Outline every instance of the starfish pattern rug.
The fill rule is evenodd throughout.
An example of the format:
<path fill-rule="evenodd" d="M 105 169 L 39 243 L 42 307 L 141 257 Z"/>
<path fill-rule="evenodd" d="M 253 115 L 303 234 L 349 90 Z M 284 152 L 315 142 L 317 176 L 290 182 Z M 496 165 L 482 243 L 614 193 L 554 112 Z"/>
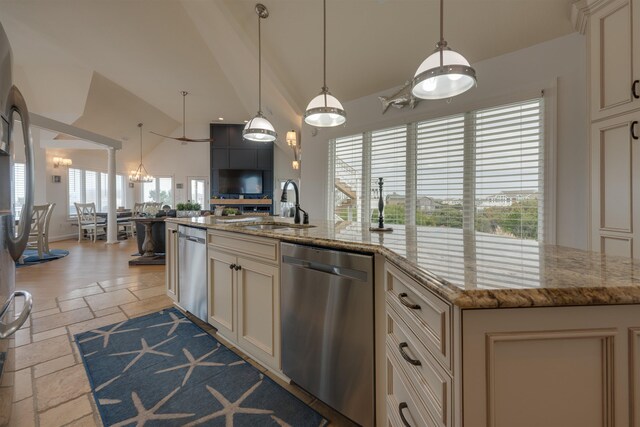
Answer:
<path fill-rule="evenodd" d="M 201 329 L 188 319 L 178 309 L 173 308 L 76 335 L 75 339 L 79 347 L 104 426 L 281 426 L 302 426 L 319 427 L 327 425 L 327 420 Z"/>

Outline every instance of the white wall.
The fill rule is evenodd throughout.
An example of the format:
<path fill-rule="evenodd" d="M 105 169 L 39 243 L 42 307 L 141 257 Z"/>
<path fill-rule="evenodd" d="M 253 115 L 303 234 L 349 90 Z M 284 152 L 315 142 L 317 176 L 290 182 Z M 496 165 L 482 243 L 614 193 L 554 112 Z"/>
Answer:
<path fill-rule="evenodd" d="M 422 101 L 413 111 L 407 107 L 401 110 L 390 108 L 384 116 L 377 96 L 388 96 L 394 94 L 399 87 L 364 97 L 344 104 L 348 117 L 346 126 L 328 130 L 320 130 L 314 138 L 311 127 L 303 127 L 302 196 L 302 206 L 309 211 L 312 218 L 326 218 L 328 140 L 337 137 L 351 135 L 369 130 L 378 129 L 418 120 L 442 116 L 513 100 L 545 90 L 545 98 L 550 105 L 557 104 L 555 123 L 547 123 L 555 128 L 557 174 L 556 189 L 556 244 L 587 249 L 588 176 L 587 172 L 588 154 L 586 92 L 586 38 L 575 33 L 515 52 L 473 64 L 478 76 L 478 87 L 449 101 Z M 407 78 L 412 77 L 414 70 L 407 70 Z"/>

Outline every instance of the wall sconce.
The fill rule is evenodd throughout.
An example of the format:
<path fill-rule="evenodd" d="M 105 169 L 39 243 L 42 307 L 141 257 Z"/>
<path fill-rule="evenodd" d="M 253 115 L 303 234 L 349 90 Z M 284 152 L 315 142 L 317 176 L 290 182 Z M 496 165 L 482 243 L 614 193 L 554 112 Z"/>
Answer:
<path fill-rule="evenodd" d="M 298 143 L 297 137 L 297 133 L 294 129 L 286 133 L 286 140 L 287 144 L 291 147 L 294 153 L 294 159 L 292 162 L 292 168 L 295 170 L 299 170 L 301 165 L 301 144 Z"/>
<path fill-rule="evenodd" d="M 291 130 L 286 133 L 286 141 L 288 145 L 288 146 L 292 147 L 292 148 L 297 146 L 297 134 L 295 130 Z"/>
<path fill-rule="evenodd" d="M 61 166 L 64 167 L 68 167 L 72 165 L 72 160 L 67 158 L 55 157 L 53 159 L 53 164 L 54 168 L 57 168 Z"/>

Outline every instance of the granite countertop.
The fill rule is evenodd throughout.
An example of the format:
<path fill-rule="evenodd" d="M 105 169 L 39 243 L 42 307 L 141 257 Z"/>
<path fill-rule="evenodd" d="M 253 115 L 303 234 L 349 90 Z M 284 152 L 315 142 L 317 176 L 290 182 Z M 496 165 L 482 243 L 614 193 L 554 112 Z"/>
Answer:
<path fill-rule="evenodd" d="M 370 232 L 367 224 L 345 222 L 311 221 L 312 228 L 265 230 L 252 230 L 241 227 L 251 222 L 262 221 L 291 222 L 290 218 L 267 217 L 259 219 L 249 217 L 221 218 L 213 216 L 196 218 L 169 218 L 168 221 L 184 225 L 250 234 L 290 242 L 361 252 L 381 254 L 428 289 L 461 308 L 495 308 L 547 306 L 622 304 L 640 303 L 640 260 L 607 256 L 598 253 L 484 233 L 464 233 L 459 229 L 395 225 L 392 233 Z"/>

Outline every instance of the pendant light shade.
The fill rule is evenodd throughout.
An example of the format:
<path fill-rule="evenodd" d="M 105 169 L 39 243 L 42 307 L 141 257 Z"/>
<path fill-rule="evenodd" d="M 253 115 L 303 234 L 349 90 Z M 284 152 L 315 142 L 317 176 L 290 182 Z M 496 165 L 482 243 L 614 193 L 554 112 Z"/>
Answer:
<path fill-rule="evenodd" d="M 243 130 L 243 138 L 250 141 L 259 142 L 272 142 L 276 140 L 277 134 L 273 126 L 263 115 L 261 108 L 261 25 L 261 19 L 266 19 L 269 15 L 267 8 L 262 4 L 256 4 L 255 9 L 258 16 L 259 59 L 258 76 L 258 111 L 255 117 L 247 122 Z"/>
<path fill-rule="evenodd" d="M 304 119 L 307 124 L 317 127 L 333 127 L 341 125 L 346 122 L 346 113 L 341 103 L 330 93 L 326 84 L 326 0 L 323 0 L 323 9 L 324 39 L 323 43 L 324 59 L 324 67 L 323 72 L 324 84 L 319 95 L 313 98 L 308 105 L 304 115 Z"/>
<path fill-rule="evenodd" d="M 324 91 L 311 100 L 307 107 L 305 114 L 305 122 L 310 125 L 318 127 L 333 127 L 341 125 L 346 122 L 346 113 L 341 103 L 332 95 L 328 91 Z"/>
<path fill-rule="evenodd" d="M 243 136 L 246 140 L 261 142 L 271 142 L 276 140 L 277 134 L 272 124 L 267 119 L 263 117 L 261 113 L 257 113 L 259 114 L 246 123 L 243 132 Z"/>
<path fill-rule="evenodd" d="M 412 94 L 416 97 L 422 99 L 437 99 L 450 98 L 465 92 L 476 85 L 476 73 L 467 60 L 460 54 L 450 49 L 444 39 L 443 32 L 443 0 L 440 0 L 440 40 L 435 51 L 422 62 L 415 74 L 412 84 Z"/>

